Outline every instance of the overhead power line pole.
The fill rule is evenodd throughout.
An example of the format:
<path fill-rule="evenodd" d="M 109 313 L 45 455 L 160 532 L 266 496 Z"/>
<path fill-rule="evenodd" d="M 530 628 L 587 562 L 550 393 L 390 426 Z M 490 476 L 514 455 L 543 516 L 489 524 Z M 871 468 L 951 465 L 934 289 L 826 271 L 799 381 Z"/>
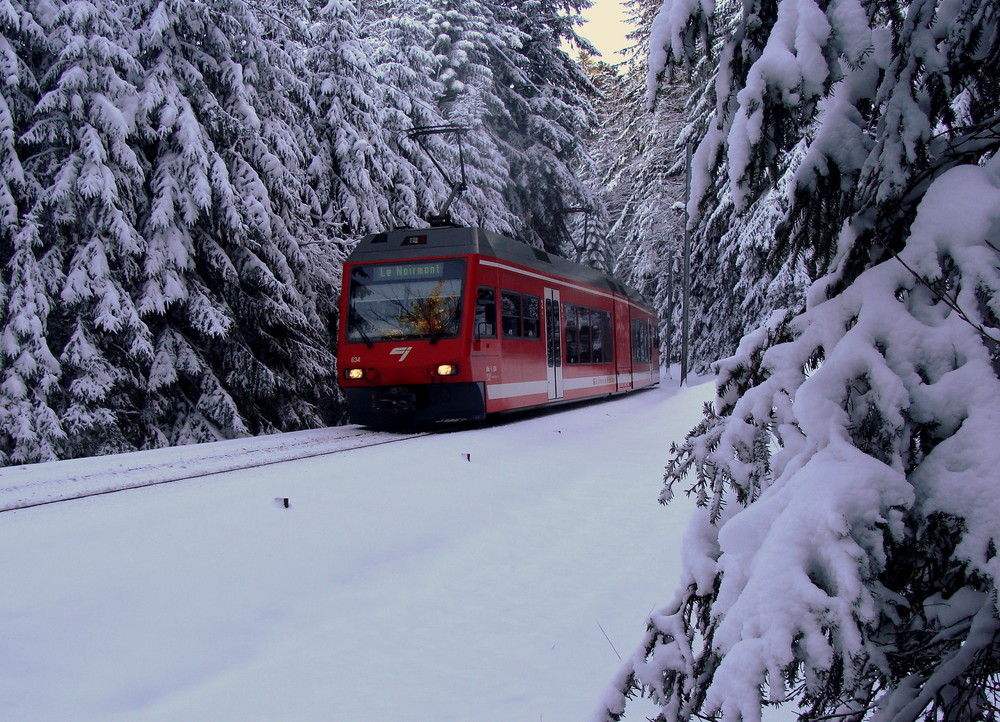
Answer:
<path fill-rule="evenodd" d="M 682 324 L 680 385 L 684 385 L 688 374 L 689 336 L 690 290 L 690 244 L 689 215 L 688 206 L 690 202 L 691 188 L 691 172 L 692 154 L 691 143 L 686 144 L 685 189 L 684 224 L 684 234 L 682 268 Z"/>
<path fill-rule="evenodd" d="M 674 328 L 673 325 L 673 319 L 675 295 L 675 279 L 676 249 L 667 259 L 667 302 L 666 335 L 666 345 L 665 352 L 668 378 L 672 377 L 670 374 L 671 362 L 674 350 L 673 339 Z"/>

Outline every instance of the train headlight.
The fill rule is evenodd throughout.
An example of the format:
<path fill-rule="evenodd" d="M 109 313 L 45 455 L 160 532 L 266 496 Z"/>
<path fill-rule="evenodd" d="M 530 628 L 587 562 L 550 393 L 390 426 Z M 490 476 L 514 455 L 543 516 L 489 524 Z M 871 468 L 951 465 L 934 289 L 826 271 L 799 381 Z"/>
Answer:
<path fill-rule="evenodd" d="M 344 375 L 345 379 L 352 380 L 360 380 L 364 378 L 365 374 L 364 369 L 360 368 L 349 368 L 344 370 Z"/>
<path fill-rule="evenodd" d="M 450 376 L 458 374 L 458 366 L 455 364 L 441 364 L 436 367 L 436 371 L 437 375 L 442 376 Z"/>

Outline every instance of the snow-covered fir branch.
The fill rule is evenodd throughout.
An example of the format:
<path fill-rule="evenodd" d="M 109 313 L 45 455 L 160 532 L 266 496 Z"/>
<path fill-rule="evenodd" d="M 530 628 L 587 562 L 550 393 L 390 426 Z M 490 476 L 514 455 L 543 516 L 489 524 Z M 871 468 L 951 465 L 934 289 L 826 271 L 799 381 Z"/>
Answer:
<path fill-rule="evenodd" d="M 756 720 L 768 705 L 796 705 L 803 720 L 984 720 L 996 717 L 1000 651 L 997 446 L 1000 429 L 1000 253 L 1000 137 L 994 132 L 1000 59 L 1000 8 L 992 1 L 869 3 L 858 0 L 783 0 L 716 6 L 666 0 L 658 17 L 651 78 L 655 87 L 668 63 L 691 63 L 702 47 L 719 59 L 711 81 L 716 104 L 698 124 L 692 230 L 705 244 L 720 242 L 715 258 L 759 256 L 762 261 L 742 268 L 759 290 L 781 277 L 815 279 L 805 295 L 793 294 L 788 311 L 776 311 L 718 365 L 718 398 L 667 465 L 664 503 L 683 485 L 702 506 L 684 541 L 685 578 L 672 603 L 649 618 L 645 640 L 624 664 L 595 719 L 620 720 L 629 696 L 642 692 L 661 706 L 660 720 Z M 718 48 L 705 28 L 732 27 Z"/>

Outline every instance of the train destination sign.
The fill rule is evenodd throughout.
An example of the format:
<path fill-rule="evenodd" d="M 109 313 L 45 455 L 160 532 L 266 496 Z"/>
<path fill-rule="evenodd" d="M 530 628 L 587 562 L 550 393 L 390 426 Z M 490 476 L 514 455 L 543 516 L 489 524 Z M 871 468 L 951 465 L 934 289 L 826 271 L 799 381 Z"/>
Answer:
<path fill-rule="evenodd" d="M 378 282 L 405 280 L 435 280 L 445 278 L 445 262 L 426 262 L 422 263 L 394 264 L 378 265 L 374 272 L 374 280 Z"/>

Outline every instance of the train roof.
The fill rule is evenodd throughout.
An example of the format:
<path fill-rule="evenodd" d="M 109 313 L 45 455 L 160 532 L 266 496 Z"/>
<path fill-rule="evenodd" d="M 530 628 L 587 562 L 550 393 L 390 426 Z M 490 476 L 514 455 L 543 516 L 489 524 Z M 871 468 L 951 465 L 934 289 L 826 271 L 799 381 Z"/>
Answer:
<path fill-rule="evenodd" d="M 505 260 L 543 272 L 612 292 L 646 306 L 650 305 L 637 290 L 620 282 L 611 275 L 549 253 L 520 241 L 480 228 L 451 226 L 414 229 L 401 229 L 365 236 L 356 246 L 347 260 L 353 262 L 397 261 L 437 256 L 477 254 Z"/>

